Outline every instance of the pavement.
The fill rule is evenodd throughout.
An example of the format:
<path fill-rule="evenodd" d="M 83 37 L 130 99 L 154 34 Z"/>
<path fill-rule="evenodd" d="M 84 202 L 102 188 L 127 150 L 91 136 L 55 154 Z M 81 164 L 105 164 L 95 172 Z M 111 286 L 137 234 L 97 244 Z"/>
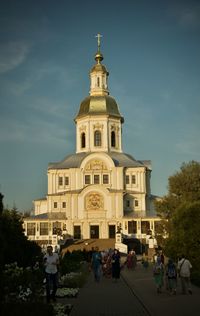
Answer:
<path fill-rule="evenodd" d="M 126 267 L 122 270 L 120 279 L 116 282 L 111 279 L 103 277 L 99 283 L 95 282 L 92 273 L 90 273 L 88 280 L 83 288 L 81 288 L 78 297 L 70 301 L 73 305 L 73 306 L 70 316 L 148 316 L 191 316 L 200 316 L 200 288 L 192 285 L 193 294 L 181 295 L 180 280 L 178 280 L 177 291 L 177 295 L 170 295 L 164 286 L 161 294 L 157 294 L 152 272 L 152 265 L 145 269 L 139 261 L 135 270 L 130 270 Z"/>

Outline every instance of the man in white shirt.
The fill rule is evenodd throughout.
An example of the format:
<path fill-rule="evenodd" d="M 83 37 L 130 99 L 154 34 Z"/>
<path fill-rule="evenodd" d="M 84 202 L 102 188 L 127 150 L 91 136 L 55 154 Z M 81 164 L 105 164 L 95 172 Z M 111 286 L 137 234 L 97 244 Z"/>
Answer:
<path fill-rule="evenodd" d="M 184 257 L 186 256 L 182 255 L 181 258 L 178 263 L 178 268 L 179 274 L 181 281 L 182 294 L 186 294 L 186 290 L 187 290 L 189 294 L 193 294 L 192 293 L 190 282 L 190 270 L 192 267 L 192 266 L 189 260 Z"/>
<path fill-rule="evenodd" d="M 59 258 L 57 253 L 53 253 L 53 249 L 52 246 L 48 246 L 47 249 L 47 253 L 44 257 L 44 261 L 46 280 L 46 294 L 47 302 L 50 302 L 50 299 L 51 297 L 54 302 L 56 299 L 55 297 L 56 293 L 58 284 L 58 271 L 57 267 L 59 263 Z M 52 286 L 52 292 L 50 295 L 51 287 Z"/>

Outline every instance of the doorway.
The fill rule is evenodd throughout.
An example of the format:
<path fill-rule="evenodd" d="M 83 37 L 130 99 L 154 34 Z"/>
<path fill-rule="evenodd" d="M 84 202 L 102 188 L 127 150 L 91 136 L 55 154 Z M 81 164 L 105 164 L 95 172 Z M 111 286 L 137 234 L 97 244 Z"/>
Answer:
<path fill-rule="evenodd" d="M 115 225 L 109 225 L 109 238 L 115 238 L 116 230 L 116 229 Z"/>
<path fill-rule="evenodd" d="M 91 225 L 90 228 L 90 238 L 93 239 L 98 239 L 99 237 L 99 226 L 97 225 Z"/>

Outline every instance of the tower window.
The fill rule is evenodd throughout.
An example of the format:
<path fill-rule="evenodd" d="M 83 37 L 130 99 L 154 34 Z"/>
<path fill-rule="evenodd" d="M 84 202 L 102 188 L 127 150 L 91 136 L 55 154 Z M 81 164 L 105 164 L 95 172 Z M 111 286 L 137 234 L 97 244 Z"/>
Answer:
<path fill-rule="evenodd" d="M 130 200 L 126 200 L 126 205 L 129 209 L 130 205 Z"/>
<path fill-rule="evenodd" d="M 128 183 L 129 185 L 129 175 L 126 175 L 125 180 L 127 185 Z"/>
<path fill-rule="evenodd" d="M 85 133 L 82 133 L 81 136 L 81 147 L 84 148 L 85 148 L 86 144 L 85 139 Z"/>
<path fill-rule="evenodd" d="M 59 176 L 59 186 L 62 186 L 63 184 L 63 177 Z"/>
<path fill-rule="evenodd" d="M 85 184 L 90 184 L 90 175 L 85 175 Z"/>
<path fill-rule="evenodd" d="M 99 175 L 94 175 L 94 184 L 99 184 Z"/>
<path fill-rule="evenodd" d="M 98 76 L 97 79 L 97 87 L 100 87 L 100 80 Z"/>
<path fill-rule="evenodd" d="M 104 174 L 103 177 L 103 184 L 108 184 L 109 182 L 109 176 L 106 174 Z"/>
<path fill-rule="evenodd" d="M 69 184 L 69 177 L 67 175 L 65 178 L 65 185 L 68 186 Z"/>
<path fill-rule="evenodd" d="M 135 184 L 136 182 L 136 176 L 134 175 L 132 175 L 132 184 Z"/>
<path fill-rule="evenodd" d="M 116 145 L 115 133 L 113 130 L 111 133 L 111 146 L 113 147 L 117 146 Z"/>
<path fill-rule="evenodd" d="M 97 130 L 97 131 L 94 132 L 94 146 L 101 146 L 101 132 Z"/>

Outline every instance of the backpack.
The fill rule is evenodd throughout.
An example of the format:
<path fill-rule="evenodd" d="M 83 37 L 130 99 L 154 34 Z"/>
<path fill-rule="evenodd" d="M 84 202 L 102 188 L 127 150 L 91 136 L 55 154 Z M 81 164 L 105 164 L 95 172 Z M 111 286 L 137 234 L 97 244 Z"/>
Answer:
<path fill-rule="evenodd" d="M 154 274 L 157 275 L 158 275 L 162 272 L 161 265 L 156 265 L 154 269 Z"/>
<path fill-rule="evenodd" d="M 170 265 L 172 266 L 168 266 L 168 268 L 167 272 L 168 278 L 176 278 L 176 270 L 174 265 Z"/>

